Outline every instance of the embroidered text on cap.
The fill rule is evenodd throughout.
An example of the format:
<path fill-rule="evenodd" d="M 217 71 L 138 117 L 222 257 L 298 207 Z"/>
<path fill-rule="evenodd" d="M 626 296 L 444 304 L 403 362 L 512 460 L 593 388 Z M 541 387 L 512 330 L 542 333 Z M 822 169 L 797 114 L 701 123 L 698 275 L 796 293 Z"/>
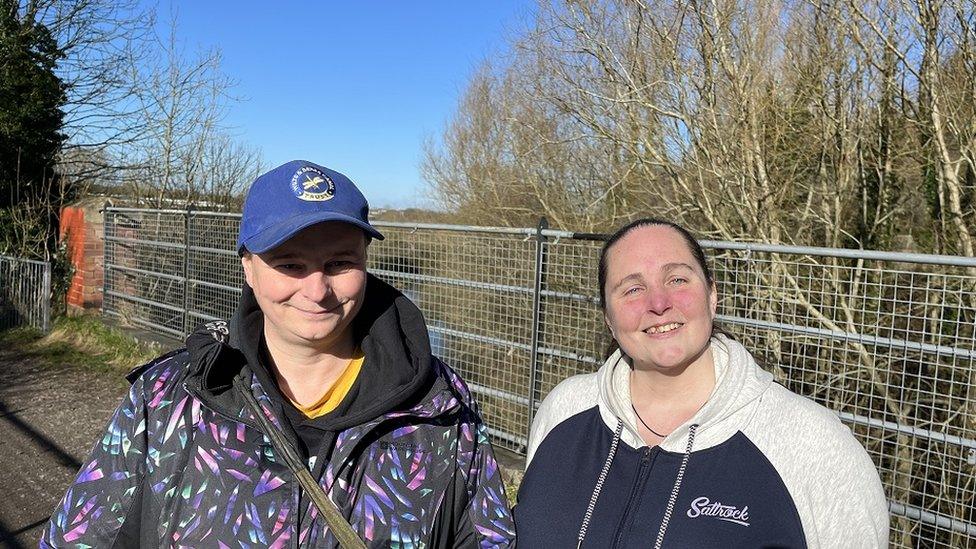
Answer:
<path fill-rule="evenodd" d="M 312 166 L 304 166 L 295 172 L 291 179 L 291 188 L 297 198 L 307 201 L 324 201 L 332 199 L 335 194 L 335 185 L 331 178 L 318 169 Z"/>

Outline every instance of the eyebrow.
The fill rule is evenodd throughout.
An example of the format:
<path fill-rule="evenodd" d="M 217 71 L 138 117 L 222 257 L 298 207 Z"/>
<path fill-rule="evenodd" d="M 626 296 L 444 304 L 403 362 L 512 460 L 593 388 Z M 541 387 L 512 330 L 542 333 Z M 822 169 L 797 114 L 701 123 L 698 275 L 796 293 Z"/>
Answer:
<path fill-rule="evenodd" d="M 694 271 L 694 268 L 690 265 L 686 263 L 679 262 L 670 263 L 666 264 L 662 267 L 662 270 L 669 272 L 676 269 L 683 268 Z"/>
<path fill-rule="evenodd" d="M 296 254 L 292 252 L 285 252 L 283 253 L 274 251 L 270 251 L 265 254 L 258 254 L 261 255 L 266 255 L 267 260 L 271 260 L 288 259 L 295 258 Z"/>
<path fill-rule="evenodd" d="M 268 252 L 267 260 L 272 260 L 293 259 L 301 256 L 301 252 L 283 252 L 277 253 L 273 251 Z M 353 248 L 341 249 L 329 255 L 332 257 L 350 256 L 357 257 L 360 255 L 357 250 Z"/>
<path fill-rule="evenodd" d="M 639 273 L 633 273 L 626 276 L 617 282 L 611 289 L 611 291 L 615 291 L 628 282 L 633 281 L 643 281 L 643 276 Z"/>

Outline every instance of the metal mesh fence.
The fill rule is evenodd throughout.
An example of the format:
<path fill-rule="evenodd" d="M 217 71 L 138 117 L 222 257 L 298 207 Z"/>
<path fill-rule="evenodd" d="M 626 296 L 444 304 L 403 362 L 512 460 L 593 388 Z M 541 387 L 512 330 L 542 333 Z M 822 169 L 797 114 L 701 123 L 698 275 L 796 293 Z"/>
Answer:
<path fill-rule="evenodd" d="M 177 337 L 184 335 L 186 280 L 186 215 L 164 211 L 116 209 L 107 211 L 105 223 L 105 266 L 103 308 L 106 312 L 120 317 L 127 322 L 152 328 Z"/>
<path fill-rule="evenodd" d="M 30 326 L 46 332 L 50 329 L 51 267 L 50 262 L 45 262 L 0 255 L 0 331 L 20 326 Z"/>
<path fill-rule="evenodd" d="M 420 231 L 393 226 L 383 227 L 386 240 L 375 242 L 370 248 L 370 264 L 374 273 L 385 278 L 412 298 L 424 312 L 430 329 L 432 347 L 435 353 L 459 371 L 477 397 L 496 444 L 518 451 L 525 446 L 529 414 L 528 391 L 532 358 L 532 319 L 535 273 L 536 242 L 521 234 L 444 231 Z"/>
<path fill-rule="evenodd" d="M 173 210 L 147 210 L 123 208 L 106 209 L 104 311 L 130 323 L 181 337 L 204 321 L 229 317 L 235 308 L 243 281 L 239 260 L 234 248 L 239 221 L 239 214 L 202 213 Z"/>
<path fill-rule="evenodd" d="M 976 259 L 716 242 L 702 242 L 711 253 L 719 295 L 719 319 L 723 327 L 742 341 L 786 386 L 835 410 L 865 446 L 881 473 L 892 512 L 892 545 L 902 547 L 958 547 L 976 545 L 976 378 Z M 370 246 L 370 270 L 409 295 L 426 314 L 434 352 L 460 372 L 476 394 L 495 444 L 521 453 L 534 409 L 555 384 L 573 374 L 596 371 L 609 343 L 597 299 L 597 260 L 601 239 L 559 231 L 378 223 L 387 238 Z M 106 212 L 106 311 L 171 334 L 181 334 L 206 319 L 229 317 L 236 303 L 242 278 L 234 246 L 239 215 L 111 209 Z"/>
<path fill-rule="evenodd" d="M 837 411 L 864 444 L 878 466 L 892 504 L 894 543 L 911 546 L 913 539 L 930 541 L 933 546 L 960 547 L 976 541 L 974 472 L 976 465 L 976 414 L 972 408 L 976 314 L 976 271 L 959 260 L 958 265 L 934 265 L 877 259 L 825 257 L 746 250 L 725 250 L 716 257 L 722 273 L 723 312 L 725 319 L 771 367 L 786 386 Z"/>
<path fill-rule="evenodd" d="M 976 345 L 976 263 L 969 258 L 914 257 L 905 255 L 704 242 L 711 252 L 719 296 L 719 317 L 722 327 L 743 342 L 783 385 L 834 410 L 864 444 L 880 472 L 892 509 L 892 546 L 961 547 L 976 544 L 976 411 L 973 407 Z M 539 351 L 551 346 L 556 352 L 540 358 L 535 398 L 541 398 L 567 375 L 594 371 L 609 344 L 596 297 L 596 264 L 601 243 L 559 237 L 547 243 Z"/>

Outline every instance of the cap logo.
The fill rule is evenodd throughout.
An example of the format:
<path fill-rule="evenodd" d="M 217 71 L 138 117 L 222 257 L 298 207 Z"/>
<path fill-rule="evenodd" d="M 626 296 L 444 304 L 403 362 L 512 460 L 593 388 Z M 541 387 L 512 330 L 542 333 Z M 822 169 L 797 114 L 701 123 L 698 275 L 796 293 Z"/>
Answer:
<path fill-rule="evenodd" d="M 335 194 L 335 186 L 333 181 L 323 172 L 312 166 L 302 166 L 293 176 L 291 180 L 291 188 L 296 197 L 302 200 L 309 201 L 326 201 L 332 199 Z"/>

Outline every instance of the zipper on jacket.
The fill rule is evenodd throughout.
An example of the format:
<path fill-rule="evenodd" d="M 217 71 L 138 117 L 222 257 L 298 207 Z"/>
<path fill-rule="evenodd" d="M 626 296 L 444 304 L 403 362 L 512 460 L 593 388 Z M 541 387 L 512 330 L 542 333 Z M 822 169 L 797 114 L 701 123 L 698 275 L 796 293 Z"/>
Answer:
<path fill-rule="evenodd" d="M 612 546 L 614 548 L 619 547 L 624 532 L 633 520 L 631 516 L 636 510 L 642 498 L 645 486 L 653 466 L 655 452 L 653 447 L 647 446 L 642 449 L 642 454 L 638 464 L 638 474 L 620 522 L 619 522 Z"/>

